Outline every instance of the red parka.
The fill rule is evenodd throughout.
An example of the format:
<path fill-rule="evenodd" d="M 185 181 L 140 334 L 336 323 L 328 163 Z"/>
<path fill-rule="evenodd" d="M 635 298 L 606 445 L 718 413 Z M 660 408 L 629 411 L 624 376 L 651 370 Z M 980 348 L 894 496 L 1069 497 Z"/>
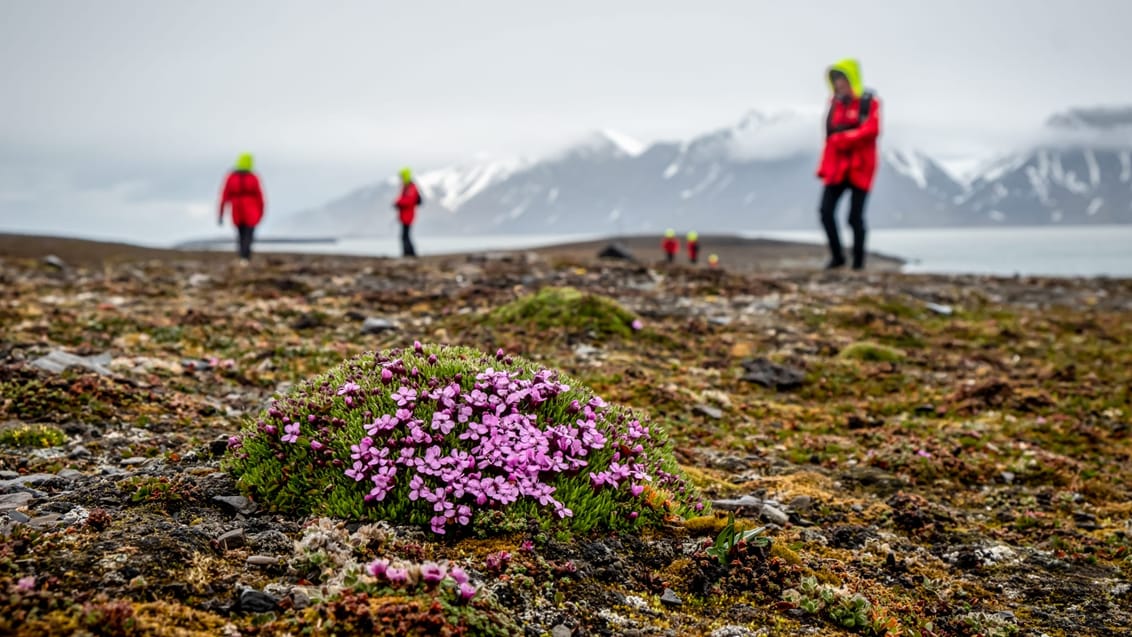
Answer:
<path fill-rule="evenodd" d="M 237 170 L 230 173 L 226 179 L 221 198 L 219 215 L 222 220 L 226 205 L 231 205 L 231 214 L 234 225 L 255 227 L 262 220 L 265 204 L 259 180 L 255 174 L 249 171 Z"/>
<path fill-rule="evenodd" d="M 394 205 L 398 209 L 401 223 L 405 225 L 411 225 L 415 219 L 416 208 L 421 202 L 421 198 L 416 185 L 411 181 L 404 183 L 401 194 Z"/>

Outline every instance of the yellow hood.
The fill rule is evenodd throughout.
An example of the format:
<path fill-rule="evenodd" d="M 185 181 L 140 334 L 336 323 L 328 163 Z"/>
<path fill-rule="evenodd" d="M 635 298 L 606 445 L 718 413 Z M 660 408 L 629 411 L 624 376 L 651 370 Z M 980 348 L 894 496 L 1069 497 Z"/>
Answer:
<path fill-rule="evenodd" d="M 828 71 L 838 71 L 844 74 L 847 78 L 850 84 L 855 97 L 861 97 L 864 92 L 864 87 L 859 63 L 856 59 L 846 58 L 835 63 L 829 67 Z M 833 91 L 833 83 L 827 71 L 827 79 Z"/>

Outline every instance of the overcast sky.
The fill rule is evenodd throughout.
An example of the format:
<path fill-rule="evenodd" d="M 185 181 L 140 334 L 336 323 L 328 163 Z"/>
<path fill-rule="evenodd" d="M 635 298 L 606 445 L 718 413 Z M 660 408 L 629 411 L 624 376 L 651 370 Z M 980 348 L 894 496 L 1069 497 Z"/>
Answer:
<path fill-rule="evenodd" d="M 1132 86 L 1123 67 L 1132 59 L 1132 1 L 905 0 L 676 2 L 667 0 L 414 2 L 261 0 L 170 2 L 99 0 L 2 0 L 0 34 L 0 229 L 121 237 L 159 242 L 213 232 L 215 195 L 224 172 L 241 149 L 255 151 L 268 191 L 270 214 L 280 215 L 324 202 L 408 164 L 425 169 L 478 154 L 538 156 L 594 129 L 609 127 L 647 141 L 685 137 L 736 121 L 749 109 L 820 108 L 828 96 L 822 73 L 830 61 L 850 55 L 861 59 L 866 82 L 886 101 L 887 144 L 918 147 L 947 158 L 985 154 L 1017 142 L 1053 112 L 1075 105 L 1132 104 Z"/>

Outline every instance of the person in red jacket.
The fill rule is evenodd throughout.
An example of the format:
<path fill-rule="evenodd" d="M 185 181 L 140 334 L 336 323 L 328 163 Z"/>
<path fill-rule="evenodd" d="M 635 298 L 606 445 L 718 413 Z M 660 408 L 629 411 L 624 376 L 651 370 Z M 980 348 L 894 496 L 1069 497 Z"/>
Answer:
<path fill-rule="evenodd" d="M 672 228 L 665 231 L 664 239 L 662 241 L 662 248 L 666 256 L 666 262 L 670 264 L 674 263 L 676 256 L 679 251 L 679 241 L 676 237 L 676 232 Z"/>
<path fill-rule="evenodd" d="M 828 77 L 833 93 L 827 117 L 825 146 L 817 175 L 825 185 L 820 206 L 821 220 L 826 233 L 831 257 L 827 269 L 843 267 L 846 262 L 839 236 L 835 214 L 838 202 L 846 191 L 850 191 L 850 208 L 849 221 L 854 237 L 852 267 L 857 270 L 864 268 L 866 228 L 864 218 L 866 200 L 872 186 L 877 163 L 877 140 L 880 130 L 880 103 L 876 96 L 864 89 L 859 64 L 855 59 L 845 59 L 829 67 Z"/>
<path fill-rule="evenodd" d="M 230 206 L 232 221 L 238 232 L 238 252 L 241 265 L 247 265 L 250 260 L 255 227 L 259 224 L 263 217 L 265 205 L 259 178 L 253 173 L 253 156 L 246 152 L 238 157 L 234 170 L 227 176 L 220 200 L 218 222 L 222 227 L 226 207 Z"/>
<path fill-rule="evenodd" d="M 686 236 L 687 249 L 690 262 L 693 264 L 697 264 L 700 250 L 698 231 L 689 231 Z"/>
<path fill-rule="evenodd" d="M 402 190 L 398 199 L 394 202 L 394 206 L 399 212 L 399 216 L 402 227 L 402 245 L 404 257 L 417 257 L 410 236 L 410 229 L 415 219 L 416 209 L 423 202 L 418 188 L 412 179 L 412 174 L 410 168 L 403 168 L 400 173 L 402 184 Z"/>

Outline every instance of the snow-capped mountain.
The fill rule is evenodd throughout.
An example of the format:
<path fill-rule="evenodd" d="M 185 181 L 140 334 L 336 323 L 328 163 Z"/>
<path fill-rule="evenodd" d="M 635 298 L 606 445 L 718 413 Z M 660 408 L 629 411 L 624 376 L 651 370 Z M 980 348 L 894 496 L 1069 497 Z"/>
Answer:
<path fill-rule="evenodd" d="M 1107 224 L 1132 222 L 1132 108 L 1114 109 L 1075 109 L 1049 118 L 1040 142 L 1029 149 L 1005 156 L 986 167 L 971 185 L 970 191 L 958 201 L 971 222 L 1022 225 L 1053 223 L 1074 224 Z"/>
<path fill-rule="evenodd" d="M 821 186 L 814 176 L 820 149 L 821 114 L 796 112 L 764 113 L 753 111 L 734 124 L 682 141 L 646 145 L 614 131 L 596 132 L 538 161 L 482 159 L 417 176 L 425 202 L 417 223 L 421 234 L 518 233 L 654 233 L 667 227 L 694 228 L 702 232 L 732 232 L 815 227 Z M 924 153 L 882 145 L 881 161 L 867 216 L 871 227 L 924 227 L 957 225 L 1132 222 L 1132 146 L 1114 142 L 1126 125 L 1132 132 L 1132 109 L 1104 111 L 1081 109 L 1051 118 L 1046 131 L 1052 141 L 1002 159 L 982 169 L 968 186 L 962 183 Z M 335 228 L 344 235 L 385 233 L 394 222 L 390 205 L 399 190 L 395 178 L 356 191 L 317 210 L 300 213 L 289 220 L 289 231 Z"/>

